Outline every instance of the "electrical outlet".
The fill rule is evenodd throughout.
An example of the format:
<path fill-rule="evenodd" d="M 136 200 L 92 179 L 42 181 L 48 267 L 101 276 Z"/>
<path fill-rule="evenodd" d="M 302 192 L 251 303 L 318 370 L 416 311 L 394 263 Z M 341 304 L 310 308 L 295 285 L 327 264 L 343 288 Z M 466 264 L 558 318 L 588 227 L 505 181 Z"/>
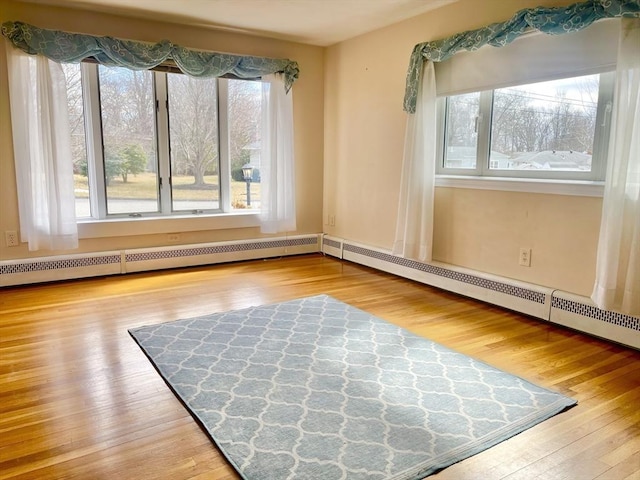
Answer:
<path fill-rule="evenodd" d="M 335 226 L 335 215 L 329 215 L 328 220 L 329 227 L 330 226 Z"/>
<path fill-rule="evenodd" d="M 168 234 L 167 239 L 170 242 L 179 242 L 180 240 L 180 234 L 176 233 L 170 233 L 172 234 Z"/>
<path fill-rule="evenodd" d="M 529 267 L 531 266 L 531 249 L 529 248 L 520 248 L 519 259 L 519 265 Z"/>
<path fill-rule="evenodd" d="M 18 235 L 16 231 L 5 231 L 5 240 L 6 246 L 10 247 L 13 246 L 18 246 L 19 244 L 19 240 Z"/>

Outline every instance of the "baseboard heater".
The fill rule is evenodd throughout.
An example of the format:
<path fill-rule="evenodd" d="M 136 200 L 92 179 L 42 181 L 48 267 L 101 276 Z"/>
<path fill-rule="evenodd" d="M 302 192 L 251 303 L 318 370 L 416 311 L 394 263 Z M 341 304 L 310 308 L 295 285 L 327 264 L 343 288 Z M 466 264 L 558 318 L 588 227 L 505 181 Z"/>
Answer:
<path fill-rule="evenodd" d="M 322 238 L 322 250 L 324 254 L 350 261 L 493 304 L 629 346 L 640 350 L 640 318 L 600 309 L 588 298 L 553 289 L 437 262 L 423 263 L 393 255 L 388 251 L 326 235 Z"/>
<path fill-rule="evenodd" d="M 385 250 L 326 235 L 304 235 L 273 238 L 125 250 L 12 260 L 0 262 L 0 287 L 99 276 L 192 266 L 319 252 L 480 300 L 636 348 L 640 350 L 640 318 L 599 309 L 588 298 L 544 287 L 437 262 L 423 263 L 396 256 Z"/>
<path fill-rule="evenodd" d="M 0 287 L 99 276 L 220 263 L 319 252 L 321 235 L 316 234 L 238 241 L 124 250 L 6 261 L 0 262 Z"/>

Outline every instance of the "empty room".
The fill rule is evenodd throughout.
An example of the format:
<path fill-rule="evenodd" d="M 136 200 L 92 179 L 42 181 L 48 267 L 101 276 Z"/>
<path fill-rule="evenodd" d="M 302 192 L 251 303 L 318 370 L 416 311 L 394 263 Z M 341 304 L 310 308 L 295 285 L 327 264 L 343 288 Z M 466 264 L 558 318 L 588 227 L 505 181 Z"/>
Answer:
<path fill-rule="evenodd" d="M 640 0 L 72 0 L 0 0 L 0 435 L 0 479 L 421 480 L 630 480 L 640 478 L 640 129 Z"/>

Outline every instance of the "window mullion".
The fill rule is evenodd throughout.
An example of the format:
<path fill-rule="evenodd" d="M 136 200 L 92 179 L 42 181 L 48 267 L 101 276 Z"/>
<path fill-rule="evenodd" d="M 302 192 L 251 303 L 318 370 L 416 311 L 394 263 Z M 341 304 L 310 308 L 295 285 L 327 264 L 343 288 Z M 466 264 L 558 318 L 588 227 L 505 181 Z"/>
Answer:
<path fill-rule="evenodd" d="M 445 172 L 444 161 L 445 156 L 446 140 L 445 133 L 446 135 L 446 123 L 447 101 L 447 97 L 441 97 L 436 100 L 436 105 L 437 145 L 435 170 L 437 174 L 441 174 Z"/>
<path fill-rule="evenodd" d="M 591 169 L 592 178 L 595 180 L 605 180 L 607 158 L 611 125 L 611 117 L 615 84 L 615 72 L 608 72 L 600 75 L 597 111 L 595 122 L 596 126 L 594 134 L 594 142 Z"/>
<path fill-rule="evenodd" d="M 158 159 L 159 178 L 160 210 L 163 215 L 168 215 L 172 213 L 170 153 L 169 120 L 168 104 L 167 81 L 167 74 L 155 71 L 154 76 L 154 80 L 156 100 L 156 132 Z"/>
<path fill-rule="evenodd" d="M 219 167 L 219 181 L 220 187 L 219 191 L 220 209 L 224 212 L 230 212 L 231 208 L 230 179 L 231 179 L 230 164 L 230 160 L 228 112 L 228 80 L 223 78 L 218 78 L 217 83 L 217 89 L 218 99 L 217 103 L 218 109 L 218 135 L 219 153 L 218 157 Z"/>
<path fill-rule="evenodd" d="M 100 111 L 100 96 L 99 91 L 98 68 L 97 64 L 82 63 L 81 68 L 85 122 L 87 159 L 87 171 L 89 187 L 89 196 L 91 216 L 97 219 L 104 219 L 107 215 L 105 178 L 102 137 L 102 125 Z"/>
<path fill-rule="evenodd" d="M 489 163 L 491 139 L 492 105 L 493 105 L 493 91 L 484 91 L 480 93 L 479 112 L 479 116 L 477 124 L 477 154 L 475 175 L 490 175 Z"/>

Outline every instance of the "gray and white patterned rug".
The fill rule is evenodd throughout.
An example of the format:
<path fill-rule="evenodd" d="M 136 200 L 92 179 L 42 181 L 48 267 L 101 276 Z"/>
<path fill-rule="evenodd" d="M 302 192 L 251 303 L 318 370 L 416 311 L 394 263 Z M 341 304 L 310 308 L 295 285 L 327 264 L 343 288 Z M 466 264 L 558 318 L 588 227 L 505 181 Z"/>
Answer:
<path fill-rule="evenodd" d="M 198 421 L 245 480 L 419 479 L 503 441 L 575 404 L 574 400 L 535 385 L 418 336 L 328 296 L 324 295 L 133 329 L 129 331 L 175 393 Z"/>

